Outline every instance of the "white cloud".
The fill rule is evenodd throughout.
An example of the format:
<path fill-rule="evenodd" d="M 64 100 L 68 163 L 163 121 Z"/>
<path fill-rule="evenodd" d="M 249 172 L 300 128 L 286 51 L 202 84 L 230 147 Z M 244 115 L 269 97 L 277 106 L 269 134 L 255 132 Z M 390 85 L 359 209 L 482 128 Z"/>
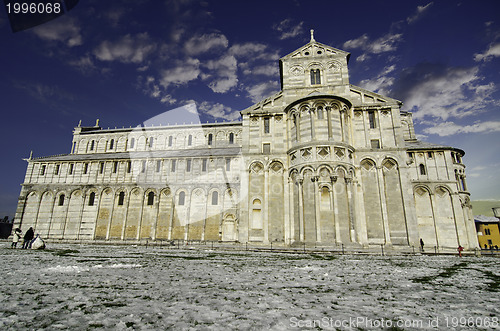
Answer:
<path fill-rule="evenodd" d="M 207 78 L 213 78 L 213 80 L 209 83 L 209 87 L 216 93 L 222 93 L 226 92 L 236 85 L 238 81 L 236 72 L 237 70 L 237 62 L 234 56 L 230 55 L 227 55 L 217 60 L 212 60 L 208 61 L 203 65 L 210 71 L 206 77 Z"/>
<path fill-rule="evenodd" d="M 391 65 L 385 67 L 379 75 L 372 79 L 363 80 L 360 82 L 360 86 L 366 89 L 385 95 L 390 93 L 390 88 L 394 85 L 395 78 L 390 76 L 391 73 L 393 73 L 396 67 L 395 65 Z"/>
<path fill-rule="evenodd" d="M 482 77 L 478 75 L 479 68 L 475 67 L 470 68 L 450 67 L 432 64 L 422 64 L 404 70 L 398 82 L 394 83 L 395 88 L 401 91 L 395 94 L 404 102 L 404 109 L 414 112 L 413 117 L 422 121 L 425 117 L 436 118 L 446 120 L 451 117 L 459 118 L 476 114 L 483 111 L 487 106 L 498 105 L 498 101 L 493 100 L 492 95 L 497 89 L 493 82 L 481 84 Z"/>
<path fill-rule="evenodd" d="M 424 6 L 417 6 L 417 10 L 416 10 L 415 14 L 407 18 L 407 23 L 410 24 L 411 24 L 418 20 L 424 13 L 428 11 L 428 9 L 435 3 L 431 2 Z"/>
<path fill-rule="evenodd" d="M 279 86 L 278 82 L 274 81 L 268 81 L 251 86 L 247 87 L 246 90 L 250 98 L 253 102 L 258 102 L 275 93 L 279 90 Z"/>
<path fill-rule="evenodd" d="M 87 75 L 93 73 L 97 69 L 90 54 L 86 54 L 78 59 L 69 61 L 68 64 L 73 67 L 80 71 L 82 74 Z"/>
<path fill-rule="evenodd" d="M 125 63 L 142 63 L 150 53 L 156 49 L 156 44 L 152 42 L 148 34 L 146 33 L 142 33 L 134 36 L 128 34 L 124 36 L 119 40 L 114 42 L 104 41 L 94 50 L 94 54 L 100 61 L 114 61 L 116 60 Z"/>
<path fill-rule="evenodd" d="M 450 136 L 455 134 L 472 133 L 481 133 L 500 132 L 500 121 L 493 121 L 477 122 L 471 125 L 465 125 L 461 126 L 453 122 L 448 121 L 437 124 L 431 127 L 426 128 L 422 131 L 429 134 L 435 134 L 441 136 Z M 479 170 L 478 168 L 474 170 Z"/>
<path fill-rule="evenodd" d="M 192 58 L 188 58 L 187 60 L 177 62 L 177 66 L 169 69 L 163 70 L 161 74 L 160 84 L 166 88 L 168 88 L 171 84 L 176 85 L 182 85 L 199 77 L 200 73 L 200 61 Z"/>
<path fill-rule="evenodd" d="M 279 39 L 282 40 L 292 38 L 297 36 L 303 33 L 303 21 L 297 24 L 293 23 L 291 19 L 286 19 L 277 24 L 273 25 L 273 29 L 279 32 L 280 34 Z"/>
<path fill-rule="evenodd" d="M 479 53 L 474 55 L 474 60 L 478 62 L 483 61 L 488 61 L 495 57 L 500 57 L 500 43 L 490 45 L 487 51 L 483 53 Z"/>
<path fill-rule="evenodd" d="M 80 46 L 83 42 L 82 37 L 80 33 L 81 28 L 79 26 L 75 18 L 62 17 L 52 21 L 45 24 L 40 25 L 32 29 L 33 33 L 35 33 L 39 38 L 50 41 L 56 41 L 66 43 L 68 47 Z"/>
<path fill-rule="evenodd" d="M 402 41 L 402 34 L 394 33 L 389 33 L 375 40 L 371 41 L 367 34 L 362 35 L 356 39 L 348 40 L 343 44 L 343 48 L 348 49 L 360 49 L 366 52 L 357 58 L 356 61 L 361 62 L 366 60 L 370 58 L 369 54 L 378 54 L 395 51 L 399 42 Z"/>
<path fill-rule="evenodd" d="M 229 52 L 231 54 L 240 57 L 255 57 L 262 53 L 266 50 L 267 46 L 263 44 L 257 43 L 246 43 L 242 44 L 236 44 L 230 47 Z"/>
<path fill-rule="evenodd" d="M 215 118 L 220 118 L 231 121 L 238 120 L 240 116 L 239 112 L 234 110 L 229 107 L 219 103 L 214 103 L 205 101 L 205 102 L 198 103 L 198 110 Z"/>
<path fill-rule="evenodd" d="M 213 33 L 211 34 L 206 34 L 199 36 L 195 36 L 190 39 L 185 43 L 184 47 L 187 53 L 191 55 L 196 55 L 207 52 L 212 50 L 223 49 L 228 48 L 228 40 L 224 35 L 220 34 Z"/>
<path fill-rule="evenodd" d="M 244 67 L 243 74 L 246 75 L 257 75 L 270 76 L 277 77 L 279 74 L 278 66 L 275 64 L 258 65 L 251 67 L 247 65 L 249 64 L 246 64 L 242 67 Z"/>

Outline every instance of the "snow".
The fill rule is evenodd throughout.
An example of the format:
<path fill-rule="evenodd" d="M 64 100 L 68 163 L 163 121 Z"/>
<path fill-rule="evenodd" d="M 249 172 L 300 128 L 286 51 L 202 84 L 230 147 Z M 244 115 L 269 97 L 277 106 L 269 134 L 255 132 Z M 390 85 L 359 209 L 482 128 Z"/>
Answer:
<path fill-rule="evenodd" d="M 67 329 L 85 330 L 93 328 L 150 330 L 171 328 L 188 330 L 253 329 L 281 330 L 318 328 L 338 330 L 379 329 L 390 324 L 402 330 L 444 329 L 483 330 L 499 329 L 500 305 L 500 259 L 493 257 L 421 256 L 339 255 L 210 250 L 190 247 L 184 249 L 147 247 L 48 244 L 49 249 L 42 251 L 11 249 L 6 243 L 0 250 L 4 266 L 0 271 L 4 283 L 1 290 L 0 330 L 38 329 L 42 330 Z"/>

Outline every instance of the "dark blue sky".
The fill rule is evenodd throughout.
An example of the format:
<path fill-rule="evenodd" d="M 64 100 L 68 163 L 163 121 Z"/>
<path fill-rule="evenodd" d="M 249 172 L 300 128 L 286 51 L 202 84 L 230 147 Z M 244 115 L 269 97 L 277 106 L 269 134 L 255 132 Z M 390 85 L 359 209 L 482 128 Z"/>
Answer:
<path fill-rule="evenodd" d="M 36 157 L 70 152 L 72 129 L 82 119 L 82 125 L 93 125 L 98 117 L 102 127 L 135 126 L 167 110 L 195 101 L 203 121 L 237 120 L 239 111 L 279 90 L 278 59 L 309 42 L 311 29 L 315 29 L 315 40 L 352 53 L 349 66 L 351 83 L 404 101 L 403 110 L 413 110 L 417 133 L 421 139 L 433 143 L 451 145 L 466 150 L 467 178 L 472 199 L 500 199 L 500 100 L 500 1 L 376 1 L 189 1 L 130 0 L 116 1 L 82 0 L 69 14 L 24 32 L 12 33 L 4 10 L 0 11 L 0 56 L 2 67 L 0 78 L 0 103 L 4 158 L 0 164 L 0 215 L 13 215 L 26 168 L 26 159 L 32 149 Z"/>

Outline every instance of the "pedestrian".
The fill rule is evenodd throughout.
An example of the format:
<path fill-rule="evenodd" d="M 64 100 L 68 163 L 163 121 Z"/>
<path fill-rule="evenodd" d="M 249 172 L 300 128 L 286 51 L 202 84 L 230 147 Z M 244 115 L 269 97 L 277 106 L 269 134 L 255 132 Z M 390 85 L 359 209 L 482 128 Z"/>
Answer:
<path fill-rule="evenodd" d="M 459 254 L 459 257 L 462 257 L 462 252 L 464 248 L 460 245 L 459 245 L 457 249 Z"/>
<path fill-rule="evenodd" d="M 24 236 L 23 249 L 31 248 L 31 241 L 33 240 L 34 236 L 34 231 L 32 227 L 30 227 L 27 232 L 26 232 Z"/>
<path fill-rule="evenodd" d="M 420 238 L 420 244 L 422 253 L 424 250 L 424 242 L 422 238 Z"/>
<path fill-rule="evenodd" d="M 13 236 L 11 248 L 17 248 L 17 244 L 20 240 L 22 233 L 21 229 L 17 228 L 16 228 L 13 233 Z"/>

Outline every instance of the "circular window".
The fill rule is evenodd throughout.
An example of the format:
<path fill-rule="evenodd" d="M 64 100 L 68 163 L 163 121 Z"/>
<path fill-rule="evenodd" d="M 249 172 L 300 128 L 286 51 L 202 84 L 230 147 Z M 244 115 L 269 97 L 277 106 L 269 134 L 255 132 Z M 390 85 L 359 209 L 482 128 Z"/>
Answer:
<path fill-rule="evenodd" d="M 317 54 L 322 54 L 322 51 L 317 51 Z"/>
<path fill-rule="evenodd" d="M 303 53 L 306 55 L 307 55 L 311 54 L 308 52 Z"/>

